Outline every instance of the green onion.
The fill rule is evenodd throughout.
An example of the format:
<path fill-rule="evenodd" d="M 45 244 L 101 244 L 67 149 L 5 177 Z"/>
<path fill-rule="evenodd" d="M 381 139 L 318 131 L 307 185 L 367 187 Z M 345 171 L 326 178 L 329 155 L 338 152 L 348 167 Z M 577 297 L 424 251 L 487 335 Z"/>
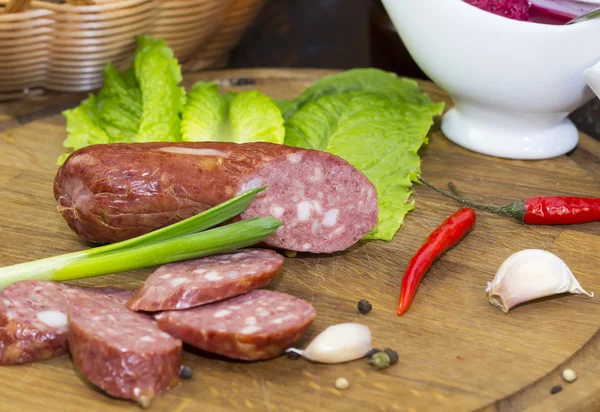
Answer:
<path fill-rule="evenodd" d="M 142 268 L 178 261 L 197 258 L 209 255 L 254 245 L 275 232 L 283 223 L 272 217 L 249 219 L 199 233 L 176 238 L 157 243 L 111 252 L 71 262 L 55 271 L 50 280 L 63 281 L 120 272 Z M 2 282 L 2 275 L 0 271 L 0 282 Z"/>
<path fill-rule="evenodd" d="M 138 246 L 144 244 L 149 244 L 202 231 L 208 229 L 226 221 L 242 213 L 254 199 L 259 192 L 263 191 L 266 187 L 260 187 L 246 192 L 201 213 L 179 222 L 143 235 L 123 241 L 91 249 L 87 251 L 94 254 Z"/>
<path fill-rule="evenodd" d="M 275 232 L 282 223 L 273 217 L 249 219 L 198 233 L 196 232 L 226 221 L 242 212 L 262 188 L 253 190 L 200 214 L 173 225 L 139 237 L 109 245 L 6 267 L 0 269 L 0 289 L 20 280 L 42 280 L 65 281 L 142 268 L 183 260 L 196 258 L 249 246 L 257 243 Z"/>

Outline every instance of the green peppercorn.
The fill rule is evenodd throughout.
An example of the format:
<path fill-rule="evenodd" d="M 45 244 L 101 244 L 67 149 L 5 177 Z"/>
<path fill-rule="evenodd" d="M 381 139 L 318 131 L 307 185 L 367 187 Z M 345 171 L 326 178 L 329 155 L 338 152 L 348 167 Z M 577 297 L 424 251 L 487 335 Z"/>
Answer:
<path fill-rule="evenodd" d="M 377 348 L 373 348 L 364 356 L 369 359 L 375 354 L 379 352 L 381 352 L 381 350 Z"/>
<path fill-rule="evenodd" d="M 371 357 L 369 362 L 374 368 L 379 369 L 384 369 L 390 366 L 390 358 L 388 354 L 384 352 L 379 352 L 377 353 L 376 353 Z"/>

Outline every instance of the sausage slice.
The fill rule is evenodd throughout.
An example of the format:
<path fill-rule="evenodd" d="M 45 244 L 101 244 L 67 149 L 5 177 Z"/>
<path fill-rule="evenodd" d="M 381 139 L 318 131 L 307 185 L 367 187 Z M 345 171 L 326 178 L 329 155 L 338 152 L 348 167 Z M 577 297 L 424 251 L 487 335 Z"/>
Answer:
<path fill-rule="evenodd" d="M 309 303 L 290 295 L 268 290 L 255 290 L 249 293 L 216 303 L 185 310 L 164 312 L 156 315 L 159 327 L 168 333 L 199 349 L 236 359 L 249 360 L 256 360 L 272 358 L 279 355 L 300 338 L 311 324 L 316 315 L 314 307 Z"/>
<path fill-rule="evenodd" d="M 4 365 L 26 363 L 49 358 L 67 353 L 68 349 L 67 334 L 68 329 L 67 312 L 69 304 L 79 295 L 85 295 L 91 298 L 108 297 L 121 305 L 125 304 L 134 292 L 113 287 L 93 288 L 87 288 L 54 282 L 38 281 L 20 281 L 11 285 L 0 292 L 0 364 Z"/>
<path fill-rule="evenodd" d="M 146 407 L 155 397 L 160 396 L 178 383 L 182 354 L 182 343 L 159 329 L 152 318 L 132 311 L 122 305 L 108 299 L 91 299 L 86 296 L 79 296 L 69 307 L 69 346 L 75 366 L 85 378 L 112 396 L 134 400 Z"/>
<path fill-rule="evenodd" d="M 158 311 L 180 309 L 184 309 L 246 293 L 254 289 L 264 287 L 278 274 L 284 263 L 284 257 L 272 250 L 260 249 L 245 249 L 238 251 L 192 260 L 164 265 L 160 267 L 147 278 L 143 286 L 130 300 L 127 305 L 130 309 L 146 311 Z"/>

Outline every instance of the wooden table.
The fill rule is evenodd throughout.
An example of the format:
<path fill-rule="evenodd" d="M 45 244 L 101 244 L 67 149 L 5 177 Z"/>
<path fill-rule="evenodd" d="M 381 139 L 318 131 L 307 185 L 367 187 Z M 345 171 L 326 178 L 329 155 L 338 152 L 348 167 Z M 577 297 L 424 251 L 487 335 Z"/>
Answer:
<path fill-rule="evenodd" d="M 512 253 L 525 248 L 542 248 L 556 253 L 567 262 L 584 288 L 600 293 L 600 222 L 578 226 L 556 227 L 524 226 L 504 218 L 479 212 L 476 229 L 432 267 L 419 289 L 410 311 L 402 318 L 394 315 L 400 281 L 408 261 L 427 235 L 458 206 L 424 187 L 415 187 L 416 205 L 392 243 L 374 242 L 359 244 L 344 253 L 327 256 L 301 256 L 286 261 L 282 275 L 269 287 L 304 298 L 315 305 L 319 314 L 300 346 L 329 325 L 353 320 L 370 326 L 376 347 L 392 347 L 400 353 L 400 363 L 383 371 L 374 370 L 363 360 L 341 365 L 323 365 L 285 358 L 253 363 L 232 362 L 185 353 L 185 363 L 194 368 L 194 379 L 180 384 L 151 407 L 155 411 L 227 411 L 232 410 L 301 411 L 356 410 L 360 411 L 499 410 L 598 410 L 600 406 L 600 347 L 599 343 L 600 299 L 581 296 L 562 296 L 516 307 L 508 315 L 489 305 L 484 290 L 502 261 Z M 75 95 L 44 95 L 0 106 L 0 265 L 8 265 L 77 250 L 87 247 L 71 232 L 56 211 L 51 188 L 61 141 L 65 136 L 65 122 L 59 111 L 83 97 Z M 463 149 L 446 140 L 436 124 L 432 131 L 430 145 L 422 150 L 424 176 L 441 186 L 453 180 L 465 193 L 498 204 L 533 195 L 567 194 L 600 196 L 600 144 L 582 134 L 579 147 L 567 156 L 545 161 L 511 161 L 482 156 Z M 1 411 L 134 411 L 138 407 L 131 403 L 110 398 L 87 385 L 76 373 L 67 355 L 43 362 L 0 368 Z M 304 70 L 243 70 L 187 75 L 186 86 L 202 79 L 251 78 L 256 84 L 238 89 L 258 88 L 276 98 L 293 97 L 325 72 Z M 115 285 L 136 289 L 151 269 L 87 279 L 78 283 L 86 285 Z M 562 382 L 559 373 L 568 366 L 576 370 L 579 378 L 573 385 Z M 447 95 L 430 83 L 421 84 L 434 100 L 449 101 Z M 375 308 L 367 315 L 359 315 L 355 305 L 360 298 L 368 298 Z M 346 377 L 352 385 L 343 392 L 333 388 L 336 377 Z M 550 395 L 552 385 L 563 384 L 562 393 Z"/>

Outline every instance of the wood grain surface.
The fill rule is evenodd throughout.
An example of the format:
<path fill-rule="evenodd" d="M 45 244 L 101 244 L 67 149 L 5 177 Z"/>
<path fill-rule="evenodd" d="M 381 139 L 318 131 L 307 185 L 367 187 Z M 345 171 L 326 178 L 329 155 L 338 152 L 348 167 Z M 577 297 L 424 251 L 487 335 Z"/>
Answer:
<path fill-rule="evenodd" d="M 488 304 L 485 288 L 502 261 L 512 253 L 525 248 L 540 248 L 554 252 L 565 260 L 585 289 L 600 293 L 600 222 L 577 226 L 553 227 L 524 226 L 501 217 L 479 213 L 476 229 L 432 267 L 420 286 L 409 313 L 397 318 L 395 311 L 402 274 L 408 262 L 428 234 L 459 206 L 424 187 L 415 187 L 416 207 L 392 242 L 363 242 L 342 253 L 327 256 L 301 255 L 286 261 L 282 274 L 268 287 L 309 300 L 318 309 L 318 317 L 298 346 L 302 346 L 327 326 L 352 320 L 370 326 L 375 347 L 397 349 L 401 362 L 383 371 L 374 370 L 363 360 L 340 365 L 322 365 L 283 357 L 270 361 L 250 363 L 228 361 L 186 352 L 184 362 L 194 368 L 193 380 L 184 381 L 152 406 L 153 411 L 364 411 L 511 410 L 557 411 L 598 410 L 600 406 L 600 298 L 561 296 L 519 306 L 506 315 Z M 51 187 L 66 125 L 59 111 L 81 99 L 81 95 L 49 94 L 0 105 L 0 267 L 89 247 L 72 233 L 57 212 Z M 430 135 L 430 144 L 421 151 L 423 175 L 441 187 L 452 180 L 468 195 L 490 203 L 500 204 L 534 195 L 564 194 L 600 196 L 600 144 L 582 134 L 579 147 L 567 156 L 545 161 L 510 161 L 478 155 L 452 144 L 440 133 L 437 123 Z M 136 411 L 137 405 L 111 398 L 92 388 L 76 373 L 68 355 L 38 363 L 0 368 L 0 411 Z M 221 79 L 227 83 L 241 78 L 255 82 L 237 90 L 257 88 L 276 98 L 291 98 L 299 94 L 303 88 L 327 72 L 320 70 L 254 70 L 197 73 L 186 77 L 186 87 L 201 79 Z M 83 285 L 115 285 L 127 288 L 138 288 L 150 269 L 83 280 Z M 576 369 L 579 379 L 571 385 L 560 381 L 560 371 L 566 367 Z M 447 95 L 430 83 L 420 84 L 435 99 L 450 102 Z M 364 297 L 374 305 L 372 313 L 359 315 L 355 303 Z M 352 386 L 344 392 L 333 388 L 337 377 L 346 377 Z M 563 384 L 561 393 L 550 395 L 552 385 Z"/>

